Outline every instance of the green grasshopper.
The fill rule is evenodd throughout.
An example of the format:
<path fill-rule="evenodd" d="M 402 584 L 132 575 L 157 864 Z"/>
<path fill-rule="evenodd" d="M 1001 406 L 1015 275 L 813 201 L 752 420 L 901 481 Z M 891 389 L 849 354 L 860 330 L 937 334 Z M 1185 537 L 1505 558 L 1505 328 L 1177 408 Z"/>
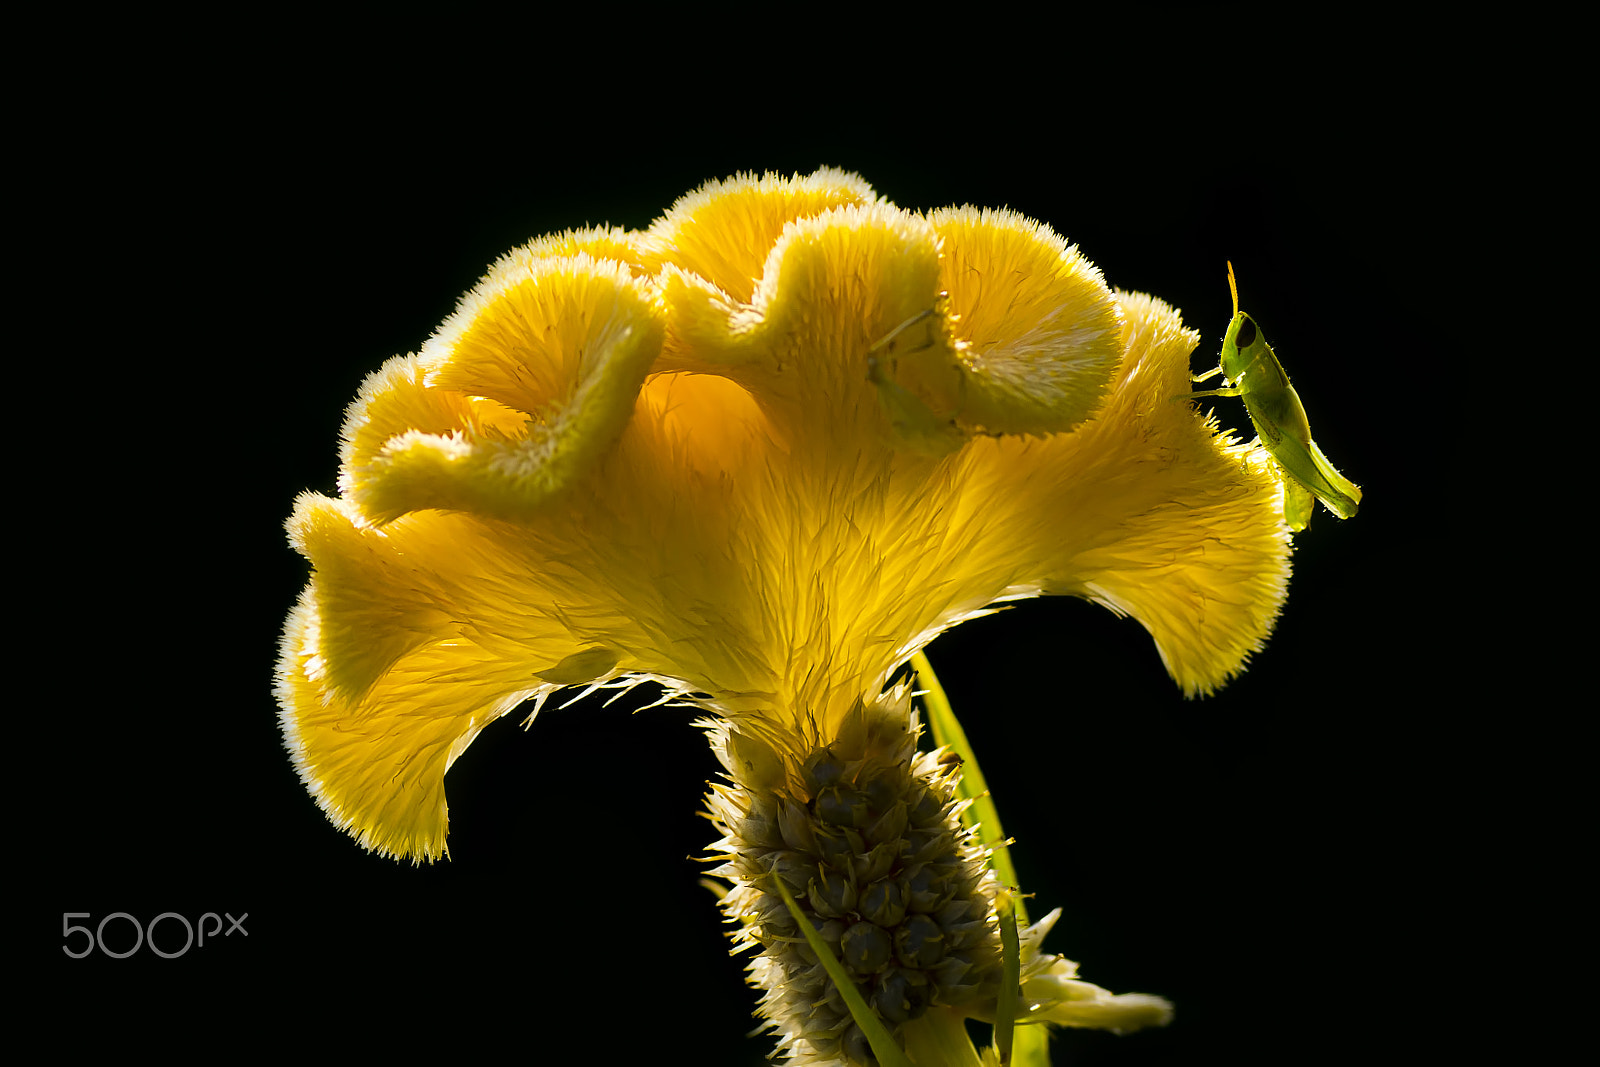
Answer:
<path fill-rule="evenodd" d="M 1202 382 L 1222 373 L 1227 387 L 1189 393 L 1190 398 L 1206 396 L 1240 396 L 1263 445 L 1271 455 L 1282 477 L 1285 521 L 1293 531 L 1303 530 L 1308 524 L 1317 498 L 1341 520 L 1355 515 L 1362 495 L 1359 487 L 1341 475 L 1325 457 L 1312 438 L 1304 408 L 1283 367 L 1250 317 L 1240 311 L 1233 269 L 1229 261 L 1228 272 L 1234 313 L 1223 340 L 1219 366 L 1199 375 L 1191 375 L 1192 382 Z"/>

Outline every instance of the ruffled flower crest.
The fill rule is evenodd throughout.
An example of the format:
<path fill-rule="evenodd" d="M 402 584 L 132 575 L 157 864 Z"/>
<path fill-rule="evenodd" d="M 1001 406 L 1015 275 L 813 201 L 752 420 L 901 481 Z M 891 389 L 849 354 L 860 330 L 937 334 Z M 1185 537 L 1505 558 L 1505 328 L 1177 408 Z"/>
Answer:
<path fill-rule="evenodd" d="M 1182 401 L 1195 335 L 1159 300 L 1109 290 L 1096 269 L 1048 228 L 1011 213 L 962 208 L 919 214 L 893 207 L 856 176 L 825 170 L 796 179 L 737 177 L 686 196 L 649 230 L 587 229 L 538 240 L 503 257 L 418 354 L 392 359 L 366 381 L 345 422 L 338 498 L 306 492 L 297 501 L 288 532 L 314 572 L 284 631 L 276 685 L 286 743 L 307 786 L 333 820 L 378 852 L 427 860 L 446 853 L 445 771 L 488 721 L 561 688 L 654 680 L 782 752 L 828 745 L 852 708 L 882 692 L 894 670 L 939 632 L 1002 601 L 1040 594 L 1082 595 L 1145 624 L 1175 680 L 1191 695 L 1220 686 L 1267 635 L 1285 592 L 1289 546 L 1276 481 L 1262 454 L 1236 445 Z"/>

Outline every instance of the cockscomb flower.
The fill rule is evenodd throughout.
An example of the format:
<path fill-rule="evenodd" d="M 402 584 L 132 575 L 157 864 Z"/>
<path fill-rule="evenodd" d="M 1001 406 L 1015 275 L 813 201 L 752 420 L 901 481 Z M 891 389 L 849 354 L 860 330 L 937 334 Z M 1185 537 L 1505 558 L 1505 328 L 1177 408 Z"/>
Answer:
<path fill-rule="evenodd" d="M 344 424 L 338 497 L 302 493 L 287 528 L 314 573 L 285 626 L 276 683 L 284 737 L 300 775 L 328 816 L 370 850 L 418 861 L 446 855 L 445 771 L 489 721 L 565 687 L 659 682 L 668 697 L 702 707 L 728 777 L 711 792 L 730 917 L 759 956 L 752 972 L 784 1047 L 797 1062 L 868 1062 L 848 1013 L 842 1015 L 767 887 L 781 878 L 871 995 L 874 1011 L 912 1040 L 917 1018 L 993 1010 L 998 979 L 993 877 L 959 824 L 950 765 L 917 752 L 909 691 L 891 676 L 939 632 L 1005 601 L 1044 594 L 1083 596 L 1145 625 L 1173 679 L 1191 696 L 1221 686 L 1263 642 L 1285 595 L 1290 545 L 1276 479 L 1264 452 L 1237 444 L 1184 401 L 1196 336 L 1158 299 L 1110 290 L 1095 267 L 1047 227 L 1010 212 L 962 208 L 920 213 L 894 207 L 856 176 L 825 169 L 801 178 L 737 177 L 688 194 L 647 230 L 589 229 L 538 239 L 500 259 L 417 354 L 392 359 L 365 382 Z M 1031 982 L 1083 992 L 1040 964 Z"/>

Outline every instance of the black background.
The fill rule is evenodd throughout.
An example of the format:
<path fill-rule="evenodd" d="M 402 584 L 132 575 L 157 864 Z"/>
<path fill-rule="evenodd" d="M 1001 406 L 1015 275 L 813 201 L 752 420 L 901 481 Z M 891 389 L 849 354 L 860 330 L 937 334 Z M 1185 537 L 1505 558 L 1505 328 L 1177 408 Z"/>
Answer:
<path fill-rule="evenodd" d="M 546 710 L 526 733 L 511 715 L 488 729 L 449 774 L 452 861 L 420 868 L 366 855 L 322 818 L 282 752 L 270 689 L 280 624 L 307 576 L 281 530 L 298 490 L 334 491 L 338 425 L 363 376 L 392 354 L 415 350 L 497 255 L 535 235 L 593 223 L 643 228 L 685 191 L 737 171 L 855 170 L 901 207 L 1011 206 L 1074 240 L 1116 286 L 1159 294 L 1205 335 L 1193 366 L 1211 367 L 1229 310 L 1224 261 L 1297 385 L 1325 453 L 1367 493 L 1359 517 L 1341 523 L 1322 509 L 1297 541 L 1290 597 L 1268 649 L 1222 694 L 1185 702 L 1138 625 L 1077 601 L 1032 601 L 946 634 L 929 649 L 994 788 L 1035 913 L 1066 909 L 1047 947 L 1079 960 L 1089 981 L 1176 1002 L 1172 1027 L 1135 1036 L 1065 1033 L 1058 1064 L 1295 1063 L 1364 1056 L 1400 1017 L 1428 1016 L 1463 835 L 1493 822 L 1476 788 L 1488 748 L 1445 687 L 1473 657 L 1450 633 L 1471 622 L 1443 600 L 1466 550 L 1440 523 L 1453 440 L 1435 420 L 1478 357 L 1454 292 L 1473 247 L 1464 232 L 1492 103 L 1442 65 L 1426 80 L 1397 74 L 1416 41 L 1386 43 L 1148 13 L 1108 26 L 1049 25 L 807 31 L 781 50 L 760 34 L 689 52 L 664 42 L 616 51 L 605 32 L 587 41 L 415 22 L 395 37 L 309 25 L 141 71 L 96 119 L 104 185 L 82 174 L 87 229 L 74 255 L 131 301 L 77 303 L 68 390 L 103 361 L 116 372 L 94 400 L 120 419 L 85 437 L 105 472 L 87 492 L 57 486 L 89 550 L 41 615 L 67 654 L 60 690 L 76 694 L 72 716 L 52 722 L 50 774 L 29 805 L 46 874 L 36 920 L 47 998 L 99 1017 L 134 1005 L 125 1034 L 225 1033 L 225 1050 L 309 1043 L 328 1053 L 441 1044 L 469 1053 L 507 1048 L 538 1064 L 575 1041 L 596 1062 L 760 1063 L 771 1043 L 744 1038 L 753 1005 L 694 861 L 712 835 L 696 812 L 715 763 L 685 710 L 633 711 L 648 695 Z M 121 912 L 146 922 L 161 912 L 247 914 L 246 930 L 175 958 L 65 958 L 58 914 Z M 1225 424 L 1249 427 L 1238 401 L 1215 401 Z"/>

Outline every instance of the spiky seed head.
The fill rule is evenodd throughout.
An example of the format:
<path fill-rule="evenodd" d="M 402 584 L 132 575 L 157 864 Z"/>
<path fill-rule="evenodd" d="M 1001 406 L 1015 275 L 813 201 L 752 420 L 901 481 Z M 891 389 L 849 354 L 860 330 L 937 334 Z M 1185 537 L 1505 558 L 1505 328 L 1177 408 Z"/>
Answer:
<path fill-rule="evenodd" d="M 917 724 L 903 700 L 886 699 L 881 706 L 865 706 L 831 742 L 786 754 L 791 772 L 775 773 L 768 759 L 752 760 L 746 743 L 729 763 L 732 782 L 713 791 L 711 813 L 726 835 L 717 847 L 727 860 L 716 872 L 737 882 L 724 901 L 738 947 L 758 950 L 751 979 L 765 989 L 762 1009 L 795 1064 L 845 1061 L 859 1067 L 875 1063 L 869 1046 L 771 882 L 780 879 L 891 1033 L 936 1005 L 956 1007 L 992 995 L 999 979 L 999 941 L 993 914 L 995 883 L 970 835 L 960 824 L 955 789 L 960 763 L 916 751 Z M 758 782 L 745 782 L 744 768 L 759 769 Z"/>

